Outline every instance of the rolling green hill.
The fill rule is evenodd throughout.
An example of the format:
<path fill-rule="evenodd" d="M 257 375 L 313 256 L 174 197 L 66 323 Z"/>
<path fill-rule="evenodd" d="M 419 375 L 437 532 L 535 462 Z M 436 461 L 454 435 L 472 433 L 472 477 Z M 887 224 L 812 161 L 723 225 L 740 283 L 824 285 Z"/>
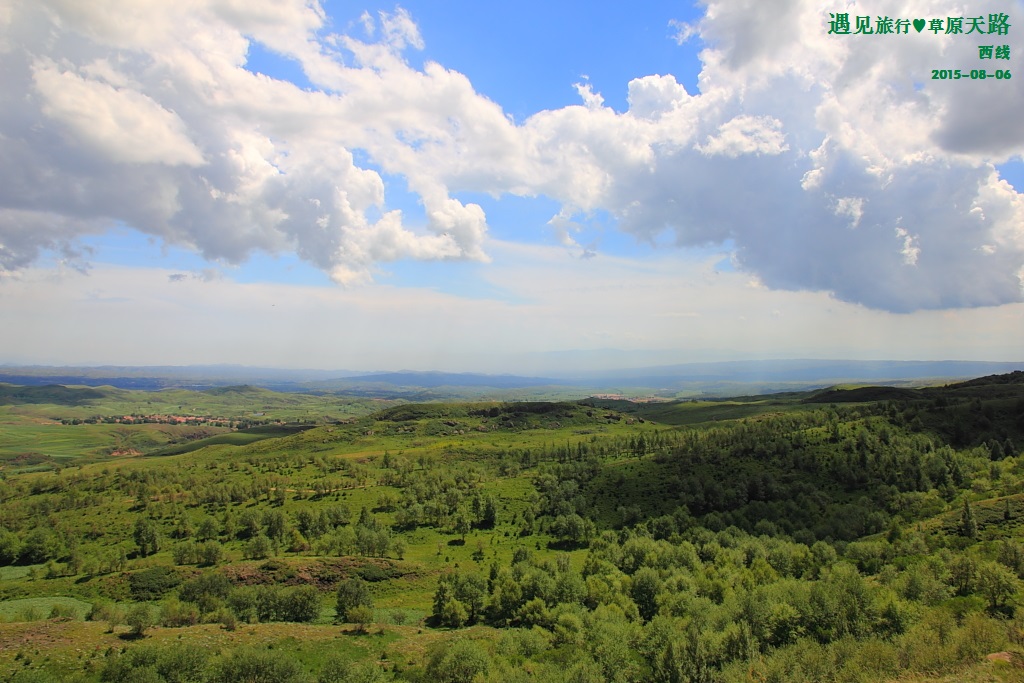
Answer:
<path fill-rule="evenodd" d="M 1022 680 L 1024 613 L 1018 613 L 1024 567 L 1024 386 L 1019 373 L 918 390 L 858 387 L 716 401 L 634 402 L 597 398 L 567 402 L 386 403 L 232 387 L 203 392 L 52 389 L 6 393 L 0 450 L 9 459 L 0 473 L 0 622 L 0 679 L 20 681 L 533 681 L 831 681 Z M 106 423 L 130 405 L 151 406 L 148 415 L 209 418 L 200 424 Z M 40 439 L 35 457 L 13 455 L 32 439 Z"/>

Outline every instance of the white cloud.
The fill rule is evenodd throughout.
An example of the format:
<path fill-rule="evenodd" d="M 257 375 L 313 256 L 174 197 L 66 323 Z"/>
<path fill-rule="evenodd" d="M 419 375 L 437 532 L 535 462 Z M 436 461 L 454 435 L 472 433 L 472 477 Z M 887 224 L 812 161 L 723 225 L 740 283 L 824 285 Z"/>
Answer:
<path fill-rule="evenodd" d="M 784 141 L 785 137 L 781 131 L 782 123 L 777 119 L 770 117 L 757 117 L 740 115 L 720 125 L 716 136 L 709 136 L 705 144 L 694 147 L 707 156 L 722 155 L 733 158 L 743 155 L 779 154 L 789 149 Z"/>
<path fill-rule="evenodd" d="M 864 212 L 863 210 L 864 202 L 863 198 L 855 197 L 841 197 L 836 199 L 835 206 L 835 214 L 838 216 L 846 216 L 850 218 L 850 227 L 857 227 L 859 224 Z M 809 189 L 805 186 L 804 189 Z"/>
<path fill-rule="evenodd" d="M 418 28 L 407 10 L 399 7 L 394 13 L 381 12 L 380 15 L 382 28 L 386 42 L 396 50 L 401 50 L 408 46 L 418 49 L 423 49 L 424 44 Z"/>
<path fill-rule="evenodd" d="M 106 0 L 87 4 L 50 0 L 43 5 L 16 4 L 4 36 L 20 43 L 9 60 L 0 106 L 0 160 L 12 180 L 0 193 L 9 221 L 0 227 L 2 267 L 23 267 L 44 249 L 69 248 L 75 237 L 121 222 L 214 259 L 237 264 L 255 250 L 292 250 L 346 284 L 369 281 L 377 262 L 400 259 L 487 259 L 480 245 L 488 227 L 480 208 L 450 199 L 446 186 L 427 174 L 410 178 L 422 196 L 430 217 L 427 226 L 403 225 L 401 212 L 387 211 L 383 180 L 376 171 L 355 166 L 351 150 L 363 145 L 383 154 L 398 147 L 415 156 L 406 142 L 421 132 L 409 124 L 419 118 L 415 111 L 380 101 L 378 111 L 403 112 L 374 145 L 373 116 L 362 104 L 382 94 L 372 81 L 383 79 L 379 69 L 397 69 L 400 75 L 423 80 L 422 103 L 433 96 L 432 82 L 446 79 L 472 94 L 463 77 L 434 70 L 435 78 L 411 71 L 397 55 L 403 48 L 423 45 L 417 28 L 403 9 L 380 17 L 385 43 L 364 47 L 370 64 L 349 69 L 317 35 L 326 18 L 317 3 L 221 0 L 187 0 L 177 3 Z M 343 74 L 337 93 L 309 91 L 243 70 L 250 39 L 303 63 L 315 78 Z M 57 228 L 36 232 L 29 228 L 55 214 L 61 217 Z M 425 130 L 419 143 L 446 132 Z M 400 78 L 391 78 L 392 88 L 401 88 Z"/>
<path fill-rule="evenodd" d="M 95 152 L 116 162 L 131 164 L 160 163 L 170 165 L 201 166 L 204 161 L 201 153 L 191 141 L 180 118 L 143 94 L 127 88 L 120 89 L 97 80 L 83 78 L 69 71 L 60 71 L 53 62 L 41 61 L 33 65 L 32 74 L 36 93 L 42 98 L 41 113 L 66 127 L 72 144 L 81 142 Z"/>
<path fill-rule="evenodd" d="M 689 23 L 673 19 L 669 21 L 669 25 L 673 30 L 672 36 L 678 45 L 682 45 L 700 32 L 697 27 Z"/>
<path fill-rule="evenodd" d="M 652 75 L 632 80 L 628 85 L 628 94 L 629 112 L 633 116 L 649 119 L 658 119 L 684 105 L 689 99 L 685 88 L 671 75 Z"/>
<path fill-rule="evenodd" d="M 821 292 L 789 292 L 749 286 L 745 273 L 715 272 L 721 253 L 693 258 L 674 251 L 633 259 L 602 255 L 583 261 L 563 248 L 488 242 L 494 263 L 479 270 L 498 298 L 469 298 L 434 291 L 378 285 L 360 290 L 265 283 L 241 284 L 213 273 L 98 265 L 88 274 L 27 267 L 6 284 L 0 303 L 0 319 L 22 332 L 4 345 L 7 358 L 25 362 L 148 364 L 155 358 L 170 364 L 231 362 L 251 365 L 369 369 L 407 368 L 555 374 L 566 367 L 565 361 L 542 361 L 545 351 L 570 349 L 595 353 L 612 348 L 632 351 L 636 363 L 722 360 L 741 353 L 747 357 L 828 357 L 922 359 L 970 358 L 994 360 L 1019 357 L 1019 340 L 1024 332 L 1024 303 L 999 308 L 893 314 L 841 302 Z M 146 346 L 122 332 L 124 319 L 149 334 Z M 204 344 L 196 346 L 191 330 L 203 329 Z"/>
<path fill-rule="evenodd" d="M 899 252 L 903 257 L 904 264 L 912 266 L 917 264 L 920 253 L 920 249 L 917 245 L 917 237 L 911 234 L 901 227 L 897 226 L 895 229 L 896 236 L 902 241 L 902 247 Z"/>
<path fill-rule="evenodd" d="M 828 36 L 826 13 L 817 1 L 708 0 L 702 20 L 678 28 L 677 39 L 701 38 L 700 93 L 689 94 L 670 73 L 631 80 L 627 112 L 614 112 L 588 82 L 576 85 L 582 104 L 533 114 L 518 126 L 463 75 L 431 62 L 413 69 L 404 54 L 425 44 L 413 17 L 402 8 L 361 19 L 366 40 L 326 33 L 328 18 L 315 0 L 94 0 L 18 1 L 0 20 L 0 49 L 5 50 L 0 99 L 0 266 L 9 269 L 27 266 L 44 249 L 74 250 L 75 238 L 121 223 L 224 262 L 239 263 L 255 250 L 293 251 L 343 284 L 368 283 L 381 263 L 401 259 L 487 261 L 487 218 L 480 206 L 453 197 L 463 191 L 550 197 L 562 204 L 553 224 L 567 245 L 588 241 L 573 225 L 577 215 L 603 211 L 640 241 L 688 246 L 735 243 L 735 264 L 770 289 L 807 290 L 887 311 L 984 306 L 1020 301 L 1024 242 L 1021 195 L 995 176 L 992 165 L 1024 153 L 1024 91 L 1010 82 L 932 81 L 932 68 L 977 62 L 975 41 L 947 36 Z M 243 69 L 251 42 L 298 62 L 315 88 L 306 90 Z M 412 224 L 389 204 L 382 172 L 402 178 L 424 206 L 425 224 Z M 955 16 L 989 12 L 986 6 L 927 0 L 912 7 L 921 16 Z"/>

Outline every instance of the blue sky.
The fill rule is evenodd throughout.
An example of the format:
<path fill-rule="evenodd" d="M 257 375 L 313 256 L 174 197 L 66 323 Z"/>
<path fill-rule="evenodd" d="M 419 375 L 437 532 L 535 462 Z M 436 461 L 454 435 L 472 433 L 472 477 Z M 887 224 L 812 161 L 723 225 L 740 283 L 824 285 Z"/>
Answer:
<path fill-rule="evenodd" d="M 45 0 L 0 11 L 0 304 L 0 316 L 16 333 L 0 352 L 0 363 L 178 364 L 230 362 L 261 366 L 553 373 L 571 351 L 590 363 L 652 364 L 745 358 L 850 358 L 1023 360 L 1017 341 L 1024 332 L 1024 133 L 1022 80 L 932 80 L 932 69 L 1001 67 L 1024 76 L 1017 23 L 1024 20 L 1021 1 L 1001 3 L 1012 24 L 1006 36 L 834 36 L 827 33 L 829 11 L 875 16 L 876 6 L 792 0 L 769 7 L 755 0 L 627 4 L 427 2 L 361 3 L 302 0 L 199 0 L 179 6 L 156 0 L 114 0 L 85 4 Z M 989 16 L 992 6 L 934 1 L 888 8 L 894 17 Z M 979 43 L 1009 44 L 1011 59 L 981 61 Z"/>

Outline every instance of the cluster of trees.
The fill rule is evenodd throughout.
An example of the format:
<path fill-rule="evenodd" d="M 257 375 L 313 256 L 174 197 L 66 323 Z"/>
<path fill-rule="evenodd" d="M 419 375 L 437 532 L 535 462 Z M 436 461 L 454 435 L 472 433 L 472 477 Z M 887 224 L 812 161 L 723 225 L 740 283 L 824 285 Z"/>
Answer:
<path fill-rule="evenodd" d="M 1019 622 L 1002 622 L 1019 589 L 1019 571 L 1024 568 L 1024 547 L 1010 540 L 1001 544 L 997 561 L 946 549 L 928 555 L 928 544 L 939 540 L 921 532 L 906 532 L 894 544 L 886 540 L 851 543 L 840 556 L 832 545 L 819 541 L 809 546 L 778 538 L 754 537 L 734 528 L 717 533 L 696 526 L 684 535 L 657 541 L 645 528 L 603 533 L 595 539 L 581 569 L 573 568 L 567 554 L 552 560 L 534 558 L 524 548 L 517 551 L 511 568 L 493 564 L 488 575 L 455 571 L 442 578 L 435 593 L 432 617 L 436 624 L 455 628 L 476 622 L 541 631 L 542 649 L 563 650 L 600 672 L 593 680 L 625 681 L 740 680 L 754 667 L 772 680 L 826 680 L 846 669 L 844 680 L 870 680 L 908 668 L 926 671 L 937 664 L 946 667 L 1003 646 Z M 799 653 L 813 653 L 814 665 L 801 664 Z"/>
<path fill-rule="evenodd" d="M 182 626 L 205 622 L 222 622 L 231 626 L 238 621 L 247 623 L 286 621 L 291 622 L 313 622 L 320 618 L 323 602 L 322 592 L 314 585 L 283 586 L 271 585 L 237 585 L 220 572 L 208 571 L 177 585 L 177 599 L 165 599 L 161 607 L 159 621 L 165 626 Z M 165 583 L 160 586 L 161 593 L 174 588 Z"/>
<path fill-rule="evenodd" d="M 628 526 L 644 519 L 659 518 L 666 534 L 697 523 L 717 531 L 732 525 L 755 533 L 786 534 L 810 544 L 819 539 L 847 541 L 885 530 L 896 515 L 906 519 L 935 515 L 979 479 L 1001 475 L 1001 468 L 993 469 L 993 456 L 1007 457 L 1005 447 L 993 449 L 988 444 L 958 451 L 928 436 L 897 427 L 884 416 L 884 408 L 857 408 L 811 410 L 710 427 L 657 434 L 658 449 L 653 454 L 612 466 L 593 449 L 577 450 L 569 461 L 541 466 L 533 480 L 541 499 L 534 513 L 554 519 L 575 514 L 594 520 L 598 527 Z"/>

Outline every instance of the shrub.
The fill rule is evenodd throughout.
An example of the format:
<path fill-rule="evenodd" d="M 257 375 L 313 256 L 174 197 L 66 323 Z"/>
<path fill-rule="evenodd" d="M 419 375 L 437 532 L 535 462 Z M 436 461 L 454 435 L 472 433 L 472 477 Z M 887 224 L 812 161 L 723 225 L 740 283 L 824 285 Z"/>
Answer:
<path fill-rule="evenodd" d="M 202 543 L 197 546 L 196 555 L 198 563 L 204 566 L 213 566 L 219 563 L 223 558 L 223 548 L 219 542 L 210 540 Z"/>
<path fill-rule="evenodd" d="M 130 607 L 125 616 L 125 622 L 130 628 L 129 635 L 140 639 L 148 629 L 153 626 L 155 622 L 152 611 L 149 605 L 144 603 L 139 603 Z"/>
<path fill-rule="evenodd" d="M 216 667 L 209 679 L 210 683 L 298 683 L 305 678 L 301 667 L 288 655 L 249 648 L 242 648 L 233 652 Z"/>
<path fill-rule="evenodd" d="M 238 619 L 248 623 L 252 623 L 258 619 L 258 613 L 257 606 L 258 598 L 257 591 L 255 587 L 242 586 L 232 591 L 228 598 L 228 605 L 231 610 Z"/>
<path fill-rule="evenodd" d="M 187 603 L 174 599 L 170 599 L 161 606 L 160 611 L 160 623 L 166 627 L 176 627 L 191 626 L 200 622 L 200 615 L 199 611 L 195 605 Z"/>
<path fill-rule="evenodd" d="M 317 683 L 377 683 L 384 680 L 383 676 L 379 668 L 371 663 L 354 663 L 336 656 L 332 656 L 326 661 L 317 678 Z"/>
<path fill-rule="evenodd" d="M 237 619 L 234 613 L 230 609 L 224 608 L 217 613 L 217 621 L 228 631 L 235 631 L 237 628 Z"/>
<path fill-rule="evenodd" d="M 400 572 L 389 566 L 385 568 L 372 564 L 368 564 L 358 570 L 358 576 L 362 579 L 368 582 L 376 582 L 385 581 L 399 576 Z"/>
<path fill-rule="evenodd" d="M 48 618 L 52 619 L 57 618 L 62 618 L 79 619 L 79 612 L 77 608 L 72 605 L 54 604 L 51 609 Z"/>
<path fill-rule="evenodd" d="M 474 641 L 459 638 L 452 643 L 445 643 L 444 646 L 435 648 L 429 657 L 427 668 L 428 679 L 440 683 L 470 683 L 478 676 L 486 676 L 491 664 L 490 658 L 481 645 Z"/>
<path fill-rule="evenodd" d="M 132 573 L 129 577 L 130 592 L 133 599 L 140 601 L 157 600 L 180 583 L 181 579 L 170 567 L 159 566 Z"/>
<path fill-rule="evenodd" d="M 209 655 L 206 649 L 198 646 L 185 643 L 176 643 L 160 651 L 156 663 L 156 670 L 167 683 L 201 683 L 205 681 L 205 677 Z"/>
<path fill-rule="evenodd" d="M 280 602 L 280 618 L 285 621 L 300 622 L 313 622 L 319 617 L 322 602 L 320 592 L 314 586 L 299 586 L 283 593 Z"/>
<path fill-rule="evenodd" d="M 359 605 L 348 610 L 348 615 L 347 619 L 350 623 L 354 623 L 357 627 L 357 631 L 361 632 L 365 632 L 367 625 L 373 622 L 374 613 L 372 608 L 364 605 Z"/>
<path fill-rule="evenodd" d="M 220 601 L 226 600 L 232 591 L 233 585 L 229 579 L 223 575 L 215 572 L 208 572 L 182 583 L 178 591 L 179 598 L 184 601 L 194 603 L 204 612 L 214 611 Z"/>
<path fill-rule="evenodd" d="M 34 670 L 25 670 L 17 673 L 10 679 L 10 683 L 60 683 L 60 679 L 44 671 Z"/>
<path fill-rule="evenodd" d="M 372 608 L 373 602 L 368 588 L 363 580 L 357 576 L 339 583 L 336 595 L 336 619 L 339 621 L 352 622 L 350 611 L 355 607 L 364 606 Z"/>
<path fill-rule="evenodd" d="M 109 659 L 101 672 L 100 680 L 106 683 L 133 683 L 147 681 L 163 681 L 156 669 L 158 656 L 156 648 L 140 646 L 128 650 L 122 654 Z"/>

